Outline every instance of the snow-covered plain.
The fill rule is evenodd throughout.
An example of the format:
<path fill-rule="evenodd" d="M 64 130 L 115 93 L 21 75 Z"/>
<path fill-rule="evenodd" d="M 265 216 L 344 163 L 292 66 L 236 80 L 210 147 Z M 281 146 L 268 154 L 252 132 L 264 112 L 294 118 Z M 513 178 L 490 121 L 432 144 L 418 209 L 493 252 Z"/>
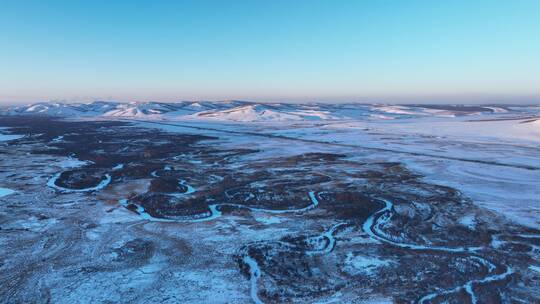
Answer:
<path fill-rule="evenodd" d="M 0 226 L 5 232 L 0 240 L 4 245 L 3 254 L 25 265 L 39 253 L 55 257 L 63 277 L 50 275 L 50 260 L 33 261 L 41 269 L 23 289 L 6 282 L 17 282 L 8 275 L 0 276 L 7 288 L 0 288 L 0 296 L 47 296 L 60 302 L 200 302 L 242 302 L 268 303 L 281 293 L 318 303 L 351 302 L 350 298 L 378 304 L 402 297 L 402 281 L 392 281 L 396 269 L 406 281 L 430 282 L 428 286 L 409 285 L 416 294 L 406 296 L 428 304 L 448 297 L 476 303 L 486 298 L 484 288 L 514 283 L 509 297 L 520 296 L 514 291 L 527 281 L 526 294 L 535 289 L 539 247 L 533 244 L 540 228 L 540 106 L 490 105 L 274 104 L 229 101 L 225 102 L 127 103 L 96 102 L 83 104 L 44 103 L 3 109 L 1 113 L 12 117 L 54 116 L 71 132 L 47 127 L 37 133 L 24 127 L 0 130 L 0 177 Z M 97 167 L 106 162 L 98 184 L 72 189 L 61 186 L 71 172 Z M 256 196 L 273 202 L 292 193 L 294 198 L 279 206 L 258 205 Z M 195 212 L 175 214 L 171 208 L 188 202 Z M 370 205 L 364 200 L 353 200 L 365 193 L 373 193 L 379 204 Z M 337 283 L 344 278 L 353 285 L 340 290 Z M 163 158 L 158 154 L 174 143 L 174 149 Z M 328 288 L 324 297 L 312 296 L 322 287 Z M 204 138 L 191 146 L 189 136 Z M 58 154 L 66 146 L 78 152 Z M 236 187 L 219 189 L 233 180 Z M 325 154 L 344 156 L 340 162 Z M 191 200 L 201 196 L 218 200 Z M 350 201 L 344 212 L 338 206 Z M 167 190 L 168 180 L 177 188 Z M 459 200 L 450 189 L 458 189 Z M 110 129 L 97 123 L 111 123 Z M 32 287 L 41 283 L 38 293 Z M 19 260 L 22 250 L 28 255 Z M 71 276 L 78 279 L 67 284 Z"/>
<path fill-rule="evenodd" d="M 195 102 L 163 103 L 156 102 L 136 103 L 95 102 L 79 104 L 45 103 L 7 108 L 2 113 L 10 115 L 45 115 L 72 118 L 99 119 L 118 119 L 145 122 L 142 126 L 209 135 L 237 134 L 234 139 L 239 145 L 243 141 L 252 142 L 241 137 L 242 132 L 296 139 L 329 144 L 328 149 L 338 150 L 344 147 L 362 149 L 373 152 L 370 157 L 376 160 L 392 160 L 404 163 L 425 176 L 426 180 L 457 188 L 481 206 L 505 215 L 513 220 L 540 229 L 540 189 L 537 185 L 540 180 L 540 106 L 536 105 L 395 105 L 373 104 L 272 104 L 237 101 L 209 102 Z M 21 136 L 1 134 L 0 140 L 15 140 Z M 298 144 L 285 149 L 307 149 Z"/>

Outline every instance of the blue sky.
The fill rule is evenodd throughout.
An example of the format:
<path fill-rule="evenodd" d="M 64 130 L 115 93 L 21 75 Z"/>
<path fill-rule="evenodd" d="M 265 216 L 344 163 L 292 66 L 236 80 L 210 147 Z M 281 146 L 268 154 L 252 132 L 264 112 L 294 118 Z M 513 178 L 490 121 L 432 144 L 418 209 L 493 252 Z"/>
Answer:
<path fill-rule="evenodd" d="M 202 99 L 235 99 L 273 101 L 497 102 L 540 102 L 540 0 L 489 1 L 404 1 L 291 0 L 211 1 L 207 0 L 187 1 L 84 1 L 76 0 L 64 1 L 0 0 L 0 102 L 28 102 L 55 99 L 88 101 L 94 99 L 117 100 L 157 100 L 168 101 Z"/>

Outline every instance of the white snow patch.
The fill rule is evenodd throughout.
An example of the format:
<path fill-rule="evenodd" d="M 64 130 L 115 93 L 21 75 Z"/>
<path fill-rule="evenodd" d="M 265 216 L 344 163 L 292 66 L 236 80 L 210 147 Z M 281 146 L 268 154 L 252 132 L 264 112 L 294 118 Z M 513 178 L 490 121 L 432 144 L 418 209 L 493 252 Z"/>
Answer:
<path fill-rule="evenodd" d="M 477 224 L 474 215 L 469 214 L 459 219 L 459 223 L 464 226 L 471 230 L 475 230 Z"/>
<path fill-rule="evenodd" d="M 281 223 L 281 221 L 279 218 L 270 216 L 271 217 L 258 217 L 254 219 L 259 222 L 268 225 Z"/>
<path fill-rule="evenodd" d="M 532 270 L 540 273 L 540 267 L 538 266 L 530 265 L 528 268 Z"/>
<path fill-rule="evenodd" d="M 0 137 L 0 142 L 5 141 L 9 141 L 19 139 L 24 137 L 24 135 L 19 135 L 15 134 L 13 135 L 3 134 L 1 131 L 9 129 L 9 128 L 4 127 L 0 127 Z"/>
<path fill-rule="evenodd" d="M 383 260 L 373 257 L 361 255 L 355 255 L 352 253 L 348 253 L 345 261 L 346 269 L 351 270 L 351 266 L 355 270 L 359 271 L 368 275 L 374 275 L 376 270 L 381 267 L 390 265 L 390 261 L 386 260 Z"/>
<path fill-rule="evenodd" d="M 10 195 L 14 193 L 15 193 L 15 191 L 7 188 L 1 188 L 0 186 L 0 197 L 2 197 Z"/>
<path fill-rule="evenodd" d="M 82 161 L 72 157 L 68 157 L 67 159 L 56 162 L 53 164 L 55 165 L 65 169 L 70 168 L 82 167 L 83 166 L 92 163 L 88 161 Z"/>
<path fill-rule="evenodd" d="M 0 142 L 5 141 L 9 141 L 19 139 L 25 136 L 19 135 L 12 135 L 0 134 Z"/>

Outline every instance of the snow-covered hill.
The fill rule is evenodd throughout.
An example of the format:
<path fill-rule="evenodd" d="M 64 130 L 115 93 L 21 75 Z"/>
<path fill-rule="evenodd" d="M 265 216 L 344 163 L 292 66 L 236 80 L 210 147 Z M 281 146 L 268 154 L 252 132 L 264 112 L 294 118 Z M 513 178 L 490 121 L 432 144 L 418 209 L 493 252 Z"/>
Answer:
<path fill-rule="evenodd" d="M 398 105 L 376 104 L 337 104 L 313 103 L 309 104 L 265 103 L 258 103 L 234 100 L 213 102 L 209 101 L 186 101 L 173 103 L 151 102 L 135 102 L 125 103 L 102 101 L 98 101 L 87 103 L 70 103 L 44 102 L 28 105 L 11 107 L 0 110 L 0 114 L 9 115 L 43 115 L 61 117 L 116 117 L 148 119 L 186 119 L 249 122 L 337 120 L 386 120 L 420 118 L 455 118 L 464 117 L 488 119 L 520 115 L 534 117 L 540 115 L 540 106 L 502 106 L 498 105 L 478 106 L 454 105 Z"/>
<path fill-rule="evenodd" d="M 107 111 L 102 114 L 103 116 L 116 117 L 144 117 L 150 115 L 157 115 L 167 113 L 175 110 L 174 107 L 166 104 L 156 103 L 129 103 L 127 104 L 119 104 L 115 107 Z"/>
<path fill-rule="evenodd" d="M 283 121 L 306 120 L 336 119 L 326 111 L 316 110 L 310 110 L 294 109 L 289 106 L 281 107 L 277 105 L 249 104 L 236 107 L 229 109 L 217 111 L 213 110 L 200 112 L 190 115 L 197 118 L 206 119 L 229 120 L 234 121 Z"/>
<path fill-rule="evenodd" d="M 184 102 L 172 103 L 150 102 L 135 102 L 125 103 L 101 101 L 86 103 L 68 103 L 44 102 L 33 104 L 6 108 L 0 113 L 10 115 L 43 115 L 61 117 L 94 116 L 119 117 L 139 117 L 158 116 L 166 114 L 177 116 L 188 115 L 203 111 L 217 110 L 221 110 L 236 106 L 243 104 L 243 102 L 235 101 L 215 103 L 216 102 Z"/>

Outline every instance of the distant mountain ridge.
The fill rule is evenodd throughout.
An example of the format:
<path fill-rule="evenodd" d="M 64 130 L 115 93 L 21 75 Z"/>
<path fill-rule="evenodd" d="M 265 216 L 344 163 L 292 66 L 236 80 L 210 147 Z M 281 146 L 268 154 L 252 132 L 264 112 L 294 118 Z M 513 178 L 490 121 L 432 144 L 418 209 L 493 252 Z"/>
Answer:
<path fill-rule="evenodd" d="M 58 116 L 62 117 L 71 115 L 90 116 L 122 116 L 131 117 L 161 114 L 178 111 L 183 112 L 190 112 L 192 113 L 205 110 L 220 109 L 237 106 L 244 103 L 239 101 L 221 102 L 182 102 L 174 103 L 152 102 L 127 102 L 127 103 L 108 101 L 96 101 L 87 103 L 71 103 L 43 102 L 27 105 L 9 107 L 3 111 L 4 114 L 13 115 L 39 115 Z"/>
<path fill-rule="evenodd" d="M 113 117 L 136 118 L 217 120 L 246 122 L 267 121 L 331 120 L 368 118 L 377 119 L 394 119 L 416 117 L 449 117 L 529 112 L 531 109 L 524 110 L 525 106 L 475 105 L 402 105 L 368 104 L 333 104 L 319 103 L 299 104 L 277 103 L 260 103 L 245 101 L 230 100 L 232 101 L 186 101 L 173 103 L 155 102 L 125 102 L 97 101 L 86 103 L 73 103 L 43 102 L 27 105 L 10 107 L 0 110 L 0 114 L 7 115 L 40 115 L 58 117 Z M 533 112 L 540 113 L 540 107 L 533 107 Z"/>

